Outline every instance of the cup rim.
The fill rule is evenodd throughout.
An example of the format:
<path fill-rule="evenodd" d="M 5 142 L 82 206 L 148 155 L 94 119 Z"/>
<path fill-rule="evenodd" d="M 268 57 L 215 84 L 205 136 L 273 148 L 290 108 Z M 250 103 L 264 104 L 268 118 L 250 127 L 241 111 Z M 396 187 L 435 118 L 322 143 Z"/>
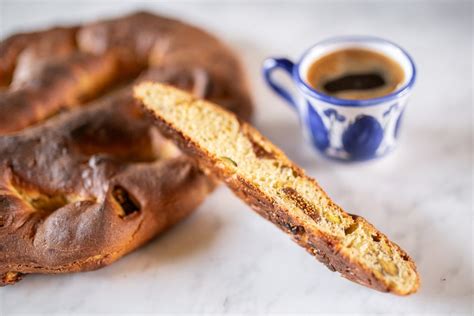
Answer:
<path fill-rule="evenodd" d="M 414 84 L 416 77 L 416 67 L 412 58 L 405 49 L 395 43 L 380 37 L 360 35 L 349 35 L 347 36 L 340 36 L 328 38 L 318 42 L 306 50 L 301 56 L 293 69 L 293 76 L 298 85 L 305 93 L 322 101 L 336 105 L 350 107 L 372 106 L 375 105 L 398 98 L 408 93 Z M 357 99 L 343 99 L 327 95 L 317 91 L 305 82 L 305 81 L 300 74 L 300 67 L 303 61 L 314 48 L 323 44 L 326 44 L 334 42 L 345 42 L 343 41 L 360 42 L 375 42 L 387 44 L 400 51 L 407 59 L 412 69 L 412 74 L 407 83 L 395 91 L 384 96 L 380 97 L 359 100 Z"/>

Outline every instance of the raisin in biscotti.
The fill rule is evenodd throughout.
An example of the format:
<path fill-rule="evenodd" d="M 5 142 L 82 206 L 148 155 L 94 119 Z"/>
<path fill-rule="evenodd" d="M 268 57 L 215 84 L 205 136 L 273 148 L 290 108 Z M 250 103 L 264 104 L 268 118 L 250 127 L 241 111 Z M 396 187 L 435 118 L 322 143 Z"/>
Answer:
<path fill-rule="evenodd" d="M 289 160 L 282 151 L 265 138 L 254 128 L 248 124 L 239 120 L 235 115 L 209 102 L 198 99 L 187 93 L 169 86 L 153 83 L 143 83 L 135 87 L 135 96 L 154 117 L 157 125 L 164 134 L 174 140 L 183 150 L 197 159 L 203 169 L 208 171 L 224 181 L 233 191 L 257 212 L 293 237 L 295 241 L 306 249 L 331 270 L 340 272 L 345 278 L 375 289 L 400 295 L 413 293 L 419 288 L 419 277 L 414 263 L 403 250 L 361 217 L 347 213 L 334 203 L 320 187 L 315 180 L 305 175 L 304 171 Z"/>

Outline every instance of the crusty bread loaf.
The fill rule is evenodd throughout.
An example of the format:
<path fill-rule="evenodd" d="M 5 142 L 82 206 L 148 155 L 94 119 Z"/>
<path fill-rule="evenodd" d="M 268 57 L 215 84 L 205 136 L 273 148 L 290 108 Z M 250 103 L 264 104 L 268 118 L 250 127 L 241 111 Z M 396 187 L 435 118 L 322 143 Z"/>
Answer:
<path fill-rule="evenodd" d="M 305 248 L 331 270 L 340 272 L 344 277 L 361 284 L 375 289 L 401 295 L 405 295 L 415 292 L 419 286 L 419 277 L 414 263 L 403 250 L 361 217 L 347 213 L 334 203 L 320 187 L 315 180 L 305 175 L 304 171 L 289 160 L 282 151 L 265 138 L 254 128 L 248 124 L 239 120 L 235 115 L 209 102 L 198 99 L 187 93 L 172 87 L 160 84 L 145 82 L 135 87 L 135 96 L 153 116 L 160 130 L 175 141 L 183 151 L 196 158 L 202 168 L 211 172 L 226 183 L 232 190 L 258 213 L 292 236 L 295 241 Z"/>
<path fill-rule="evenodd" d="M 62 27 L 36 32 L 16 34 L 0 41 L 0 135 L 11 134 L 46 120 L 60 113 L 82 106 L 119 86 L 132 81 L 137 77 L 152 76 L 156 80 L 161 82 L 160 77 L 170 84 L 189 89 L 228 108 L 243 118 L 249 119 L 252 109 L 245 78 L 238 59 L 226 45 L 212 35 L 194 26 L 175 20 L 145 12 L 137 12 L 127 16 L 70 27 Z"/>

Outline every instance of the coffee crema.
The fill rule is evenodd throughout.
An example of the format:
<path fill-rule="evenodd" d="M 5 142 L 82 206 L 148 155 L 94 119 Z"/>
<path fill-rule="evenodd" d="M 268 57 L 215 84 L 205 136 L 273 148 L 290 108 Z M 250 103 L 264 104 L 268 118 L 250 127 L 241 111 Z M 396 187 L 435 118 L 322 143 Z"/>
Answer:
<path fill-rule="evenodd" d="M 405 75 L 401 66 L 395 61 L 389 57 L 381 53 L 368 49 L 350 48 L 335 51 L 316 59 L 310 67 L 307 73 L 307 81 L 314 89 L 321 93 L 343 99 L 367 99 L 381 97 L 391 93 L 398 89 L 405 79 Z"/>

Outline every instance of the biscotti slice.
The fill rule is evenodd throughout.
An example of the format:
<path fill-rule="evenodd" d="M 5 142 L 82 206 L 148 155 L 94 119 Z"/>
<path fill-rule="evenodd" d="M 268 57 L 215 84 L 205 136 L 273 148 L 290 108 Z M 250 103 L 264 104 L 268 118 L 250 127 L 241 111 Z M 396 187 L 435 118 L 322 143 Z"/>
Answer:
<path fill-rule="evenodd" d="M 403 250 L 361 217 L 346 213 L 328 197 L 315 180 L 305 175 L 304 171 L 289 160 L 282 151 L 261 135 L 255 128 L 240 120 L 233 114 L 212 103 L 197 99 L 190 94 L 172 87 L 160 84 L 146 82 L 135 87 L 135 96 L 154 117 L 157 125 L 164 134 L 174 140 L 182 150 L 196 158 L 203 169 L 223 180 L 232 190 L 258 213 L 278 226 L 331 270 L 340 272 L 345 278 L 375 289 L 400 295 L 413 293 L 419 288 L 419 277 L 414 263 Z"/>

